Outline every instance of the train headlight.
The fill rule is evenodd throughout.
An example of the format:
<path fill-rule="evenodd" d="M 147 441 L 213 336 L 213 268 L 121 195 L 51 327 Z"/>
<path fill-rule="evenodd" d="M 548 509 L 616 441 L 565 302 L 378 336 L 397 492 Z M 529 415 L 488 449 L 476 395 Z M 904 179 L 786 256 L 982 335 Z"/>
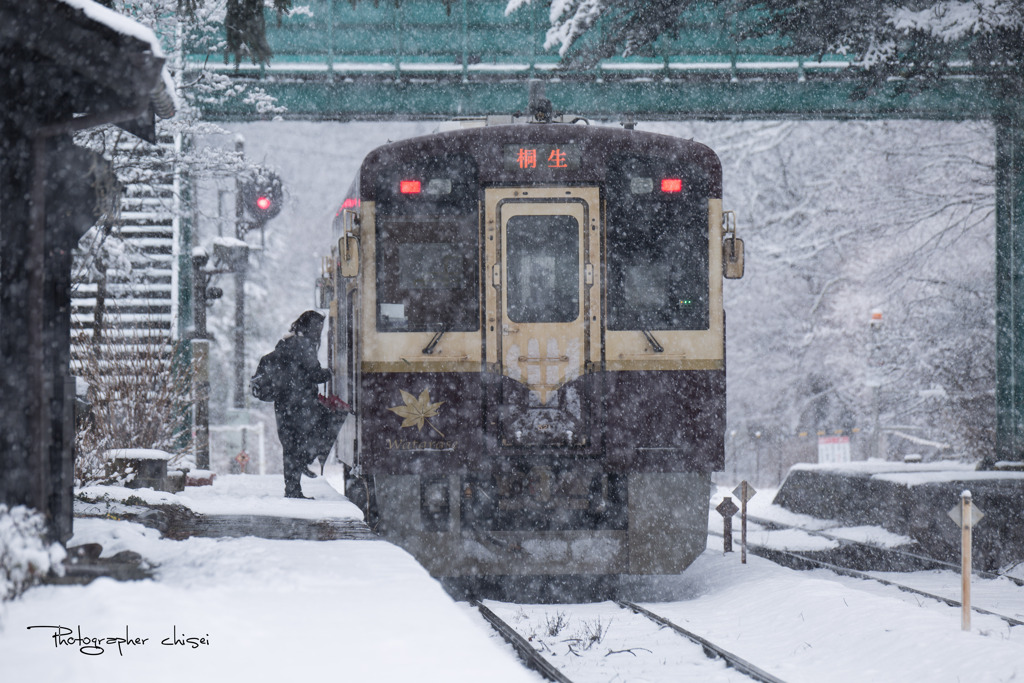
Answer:
<path fill-rule="evenodd" d="M 648 194 L 652 192 L 654 187 L 653 179 L 649 177 L 634 177 L 630 179 L 630 191 L 634 194 Z"/>
<path fill-rule="evenodd" d="M 445 178 L 433 178 L 429 180 L 424 191 L 425 194 L 434 196 L 447 195 L 452 192 L 452 183 L 451 179 Z"/>

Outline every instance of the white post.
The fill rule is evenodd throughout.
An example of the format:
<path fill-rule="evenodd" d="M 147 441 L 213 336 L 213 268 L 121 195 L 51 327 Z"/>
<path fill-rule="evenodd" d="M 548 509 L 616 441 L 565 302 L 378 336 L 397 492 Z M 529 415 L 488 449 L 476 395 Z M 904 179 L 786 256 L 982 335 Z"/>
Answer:
<path fill-rule="evenodd" d="M 971 599 L 972 545 L 972 496 L 970 491 L 963 491 L 961 499 L 962 562 L 962 631 L 971 631 L 971 610 L 970 603 Z"/>
<path fill-rule="evenodd" d="M 747 558 L 747 510 L 748 488 L 748 484 L 745 479 L 741 484 L 742 488 L 741 507 L 741 564 L 746 564 Z"/>

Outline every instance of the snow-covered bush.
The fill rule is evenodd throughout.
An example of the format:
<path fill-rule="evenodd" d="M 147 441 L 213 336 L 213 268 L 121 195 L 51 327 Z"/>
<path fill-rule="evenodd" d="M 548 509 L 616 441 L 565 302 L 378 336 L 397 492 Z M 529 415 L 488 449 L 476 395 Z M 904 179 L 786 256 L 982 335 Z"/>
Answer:
<path fill-rule="evenodd" d="M 43 515 L 24 506 L 10 508 L 0 503 L 0 602 L 11 600 L 17 597 L 52 571 L 58 574 L 63 574 L 62 562 L 66 555 L 64 548 L 58 543 L 46 543 L 46 527 Z"/>
<path fill-rule="evenodd" d="M 148 336 L 141 331 L 127 332 L 110 331 L 113 339 L 104 345 L 87 348 L 85 359 L 74 362 L 74 372 L 87 383 L 88 414 L 78 422 L 76 440 L 75 485 L 82 486 L 100 483 L 123 485 L 132 478 L 125 472 L 119 472 L 104 455 L 107 450 L 131 448 L 160 449 L 181 456 L 188 446 L 192 392 L 191 368 L 175 351 L 172 339 L 161 336 Z"/>

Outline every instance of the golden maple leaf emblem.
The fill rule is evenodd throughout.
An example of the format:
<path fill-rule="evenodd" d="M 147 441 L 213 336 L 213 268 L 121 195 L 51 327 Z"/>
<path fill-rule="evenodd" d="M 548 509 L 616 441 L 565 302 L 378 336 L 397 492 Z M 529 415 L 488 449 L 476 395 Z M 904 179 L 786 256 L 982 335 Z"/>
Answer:
<path fill-rule="evenodd" d="M 444 435 L 427 419 L 438 416 L 438 408 L 445 402 L 430 403 L 429 390 L 425 389 L 418 398 L 406 391 L 400 390 L 404 401 L 404 405 L 387 408 L 403 418 L 402 428 L 414 426 L 421 431 L 425 423 L 444 439 Z"/>

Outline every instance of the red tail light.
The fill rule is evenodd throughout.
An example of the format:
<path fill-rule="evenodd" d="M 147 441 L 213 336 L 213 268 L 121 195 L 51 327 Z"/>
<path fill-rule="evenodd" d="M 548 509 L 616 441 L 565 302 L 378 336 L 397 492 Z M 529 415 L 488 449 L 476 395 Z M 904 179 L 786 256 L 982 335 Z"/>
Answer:
<path fill-rule="evenodd" d="M 417 194 L 421 192 L 421 181 L 417 180 L 402 180 L 400 183 L 400 192 L 403 194 Z"/>
<path fill-rule="evenodd" d="M 683 187 L 682 180 L 679 178 L 664 178 L 661 182 L 661 191 L 667 193 L 676 193 L 681 192 Z"/>

